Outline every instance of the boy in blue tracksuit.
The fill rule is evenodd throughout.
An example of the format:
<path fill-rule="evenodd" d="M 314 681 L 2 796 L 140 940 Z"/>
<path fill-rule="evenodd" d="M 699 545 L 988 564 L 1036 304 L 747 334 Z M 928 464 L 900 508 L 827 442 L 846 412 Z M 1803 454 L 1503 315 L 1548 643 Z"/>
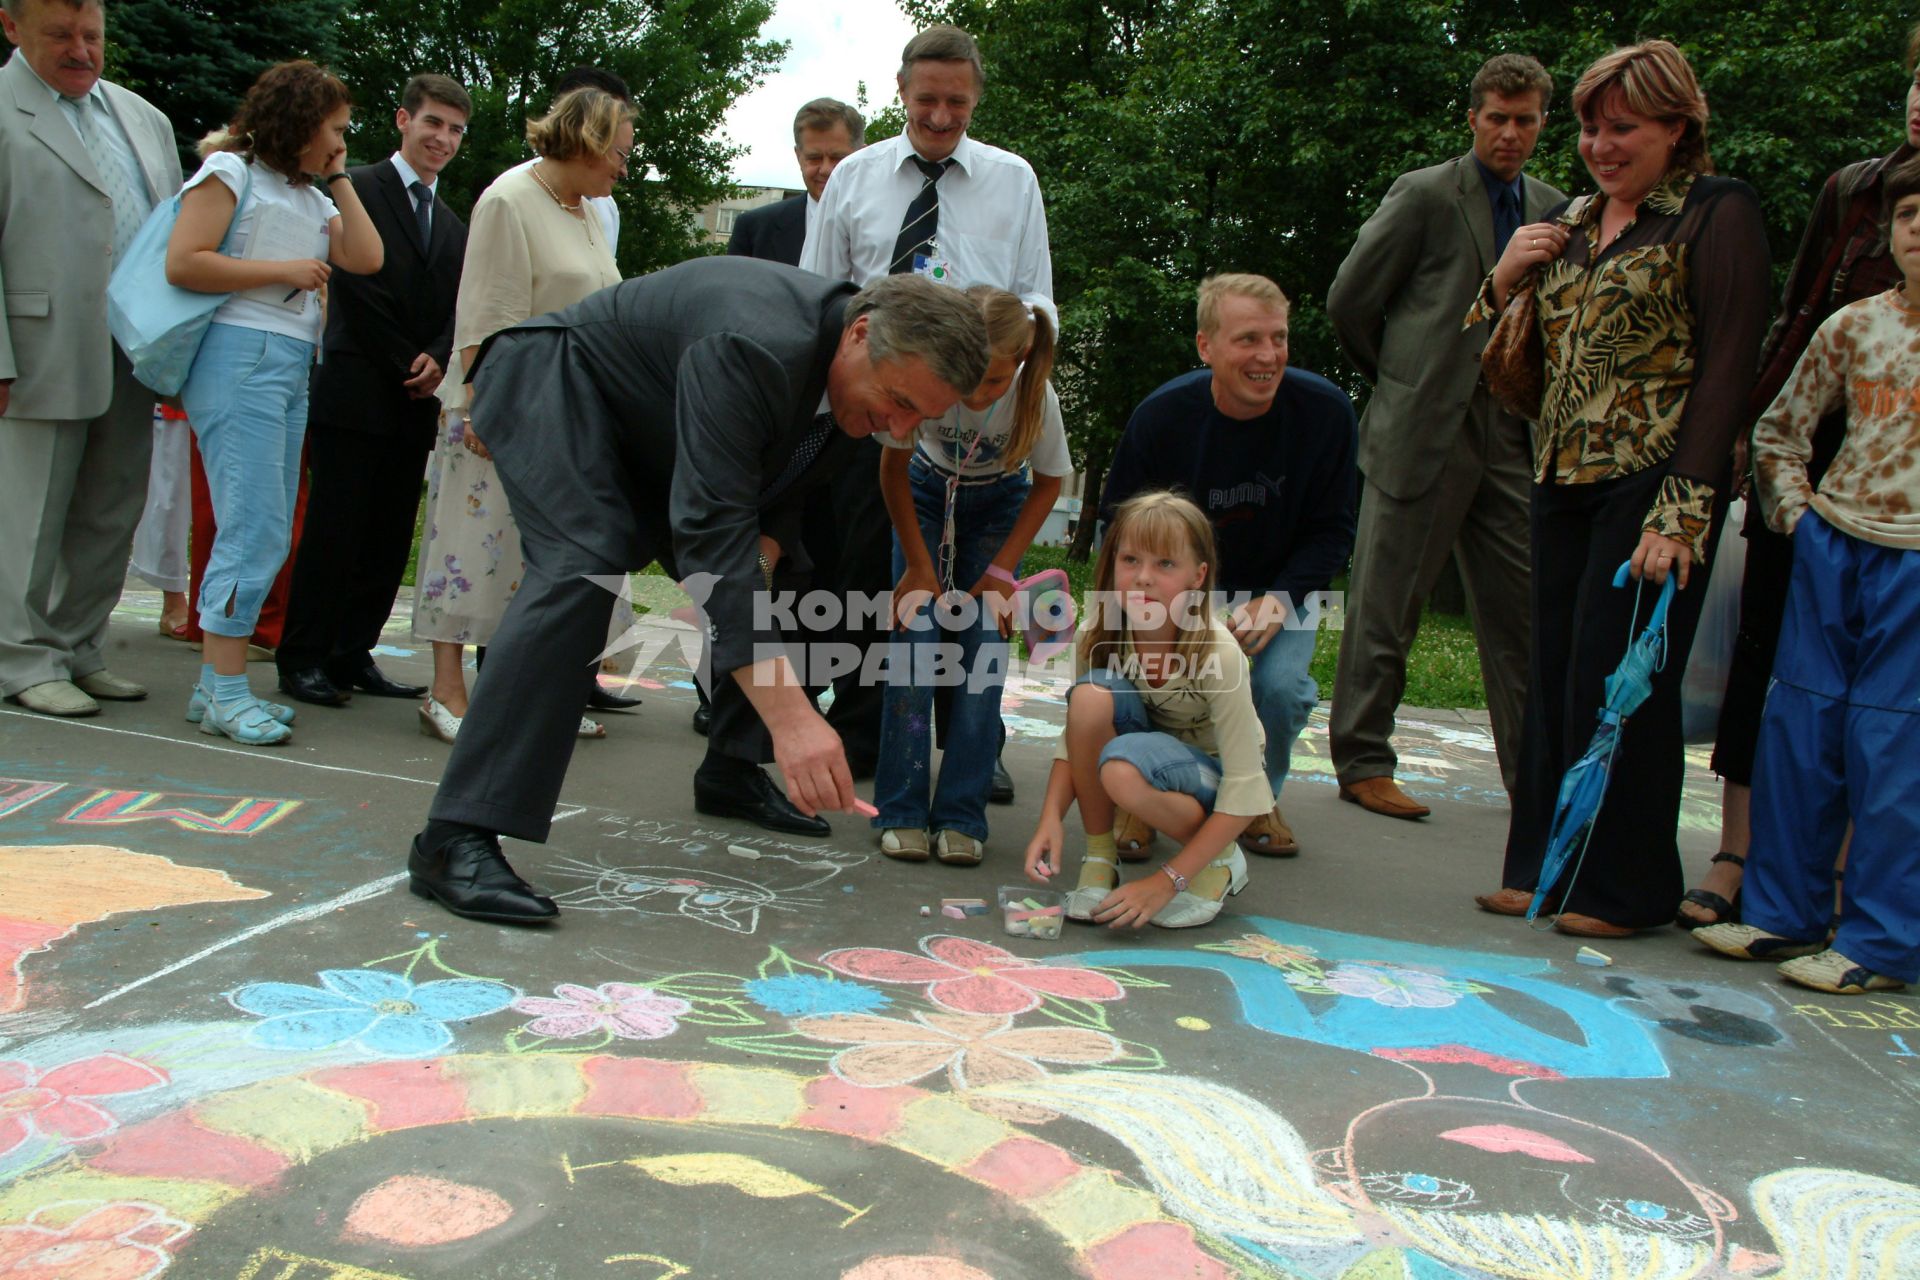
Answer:
<path fill-rule="evenodd" d="M 1780 973 L 1799 984 L 1840 995 L 1897 989 L 1920 978 L 1920 675 L 1920 158 L 1896 168 L 1887 180 L 1891 252 L 1905 284 L 1842 309 L 1823 323 L 1785 388 L 1755 426 L 1753 452 L 1758 488 L 1771 528 L 1792 535 L 1794 561 L 1782 635 L 1763 717 L 1755 765 L 1752 842 L 1743 890 L 1745 922 L 1698 929 L 1693 936 L 1730 956 L 1781 959 Z M 1816 423 L 1845 404 L 1847 437 L 1816 493 L 1808 483 L 1806 464 Z M 1849 818 L 1854 824 L 1844 899 L 1835 937 L 1826 942 L 1833 850 Z"/>

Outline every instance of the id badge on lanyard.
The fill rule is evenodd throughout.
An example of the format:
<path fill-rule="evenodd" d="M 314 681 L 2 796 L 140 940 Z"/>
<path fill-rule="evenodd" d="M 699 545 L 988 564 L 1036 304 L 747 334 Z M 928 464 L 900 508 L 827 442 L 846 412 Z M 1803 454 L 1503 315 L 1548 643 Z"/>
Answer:
<path fill-rule="evenodd" d="M 927 245 L 928 253 L 914 253 L 912 260 L 912 269 L 914 274 L 924 275 L 942 283 L 952 283 L 952 267 L 950 262 L 940 251 L 936 241 L 929 241 Z"/>

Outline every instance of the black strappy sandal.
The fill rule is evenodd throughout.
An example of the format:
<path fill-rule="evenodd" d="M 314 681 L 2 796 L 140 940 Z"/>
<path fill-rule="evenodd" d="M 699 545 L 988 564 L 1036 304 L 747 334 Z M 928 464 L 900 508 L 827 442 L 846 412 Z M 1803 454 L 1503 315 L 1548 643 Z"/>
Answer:
<path fill-rule="evenodd" d="M 1682 903 L 1692 903 L 1716 914 L 1713 920 L 1698 920 L 1681 911 L 1676 911 L 1675 925 L 1688 931 L 1717 924 L 1740 923 L 1739 903 L 1740 891 L 1736 890 L 1731 899 L 1705 889 L 1690 889 L 1683 896 Z M 1729 862 L 1745 870 L 1746 857 L 1721 850 L 1712 857 L 1711 863 Z"/>

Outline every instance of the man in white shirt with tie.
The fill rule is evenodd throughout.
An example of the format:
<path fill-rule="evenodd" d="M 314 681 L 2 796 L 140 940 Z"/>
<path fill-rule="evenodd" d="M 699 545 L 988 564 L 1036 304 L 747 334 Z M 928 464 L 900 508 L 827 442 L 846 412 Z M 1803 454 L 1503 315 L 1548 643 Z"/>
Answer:
<path fill-rule="evenodd" d="M 905 47 L 896 83 L 908 119 L 904 133 L 851 154 L 834 169 L 808 231 L 801 268 L 863 286 L 884 275 L 917 271 L 961 289 L 979 283 L 1002 288 L 1052 312 L 1053 286 L 1044 206 L 1033 168 L 1020 156 L 972 139 L 966 132 L 985 85 L 977 43 L 961 28 L 938 24 L 918 33 Z M 880 592 L 892 588 L 888 522 L 878 485 L 878 444 L 870 474 L 848 475 L 860 491 L 834 495 L 845 516 L 842 545 L 849 553 L 833 586 L 842 591 Z M 834 706 L 851 761 L 870 743 L 877 753 L 881 688 L 859 685 L 858 671 L 836 681 Z M 1006 804 L 1013 799 L 1011 778 L 996 763 L 993 800 Z"/>
<path fill-rule="evenodd" d="M 0 628 L 0 695 L 34 711 L 61 716 L 94 715 L 99 700 L 144 698 L 144 686 L 106 670 L 100 644 L 124 579 L 132 537 L 143 507 L 151 446 L 153 394 L 136 382 L 108 332 L 105 299 L 108 277 L 155 203 L 175 192 L 182 181 L 177 146 L 168 118 L 139 96 L 101 79 L 106 21 L 100 0 L 5 0 L 0 23 L 17 50 L 0 73 L 0 285 L 6 303 L 0 321 Z"/>

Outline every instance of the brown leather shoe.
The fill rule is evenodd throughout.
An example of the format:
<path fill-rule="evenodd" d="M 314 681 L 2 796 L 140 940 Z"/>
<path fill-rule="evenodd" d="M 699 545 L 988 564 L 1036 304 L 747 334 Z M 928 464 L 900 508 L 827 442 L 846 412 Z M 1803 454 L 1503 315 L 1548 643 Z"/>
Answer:
<path fill-rule="evenodd" d="M 1245 852 L 1274 857 L 1293 857 L 1299 854 L 1300 846 L 1277 805 L 1267 814 L 1255 819 L 1238 838 L 1239 845 Z"/>
<path fill-rule="evenodd" d="M 1127 862 L 1144 861 L 1150 857 L 1150 847 L 1155 840 L 1156 832 L 1138 817 L 1123 809 L 1116 808 L 1113 834 L 1120 860 Z"/>
<path fill-rule="evenodd" d="M 1359 805 L 1370 812 L 1384 816 L 1410 820 L 1427 818 L 1431 812 L 1429 808 L 1413 800 L 1402 792 L 1390 775 L 1358 780 L 1351 784 L 1341 784 L 1339 791 L 1339 798 Z"/>
<path fill-rule="evenodd" d="M 1503 888 L 1492 894 L 1476 895 L 1474 900 L 1482 909 L 1492 913 L 1508 916 L 1524 916 L 1531 905 L 1533 895 L 1530 891 L 1514 888 Z"/>
<path fill-rule="evenodd" d="M 1617 925 L 1586 915 L 1568 912 L 1560 914 L 1556 920 L 1555 927 L 1558 932 L 1573 936 L 1595 938 L 1624 938 L 1640 931 L 1635 928 Z"/>

